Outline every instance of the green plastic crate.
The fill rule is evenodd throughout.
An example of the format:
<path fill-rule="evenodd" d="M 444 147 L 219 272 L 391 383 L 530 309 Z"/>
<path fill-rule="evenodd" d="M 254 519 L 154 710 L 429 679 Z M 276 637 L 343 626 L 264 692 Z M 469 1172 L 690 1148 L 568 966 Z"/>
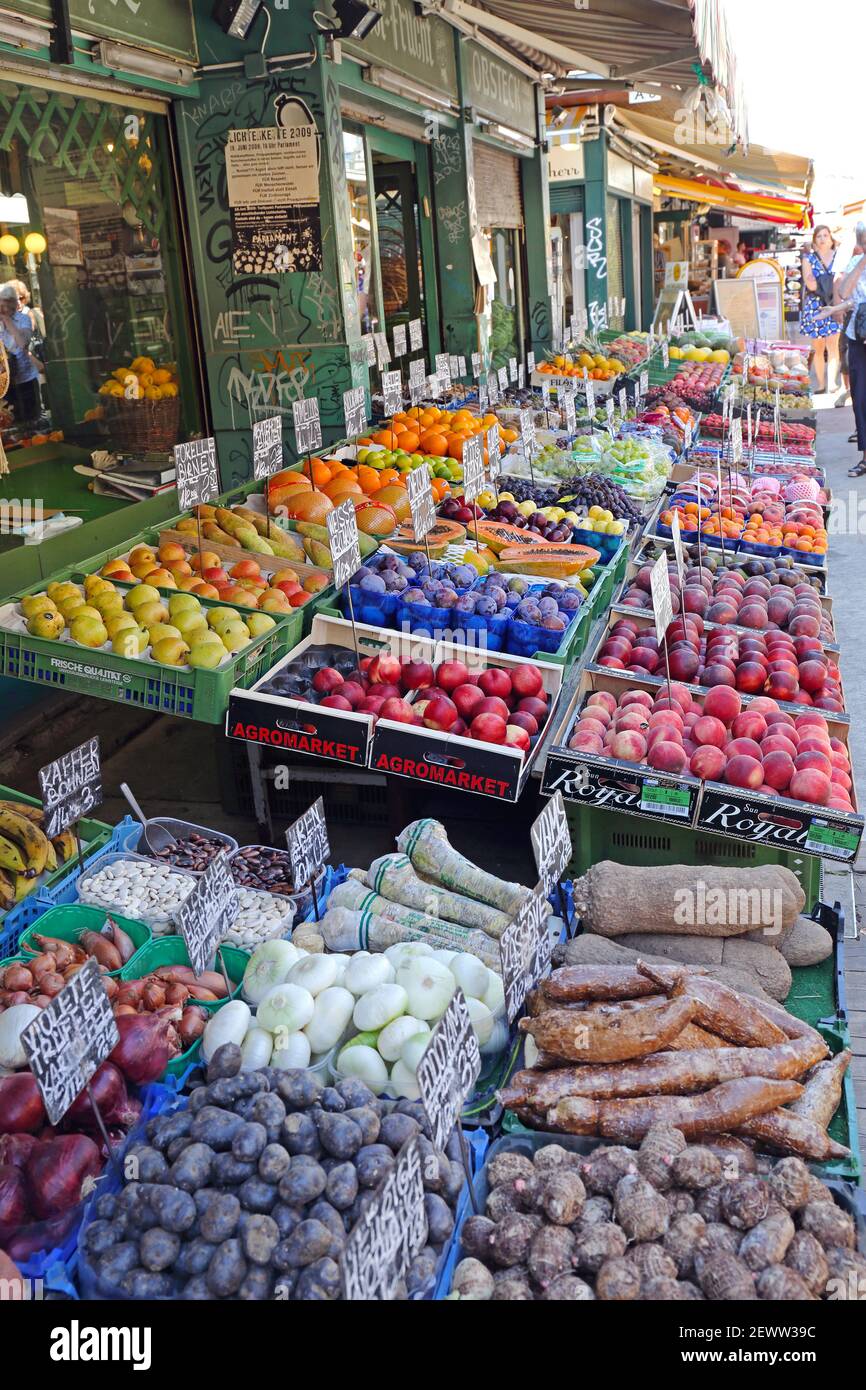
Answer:
<path fill-rule="evenodd" d="M 665 823 L 656 823 L 602 809 L 566 802 L 566 812 L 571 832 L 573 854 L 568 873 L 574 878 L 585 874 L 593 864 L 606 860 L 637 866 L 656 866 L 662 864 L 714 865 L 728 867 L 747 867 L 769 864 L 780 864 L 794 871 L 804 889 L 807 913 L 820 900 L 821 860 L 813 856 L 796 854 L 764 845 L 757 845 Z"/>
<path fill-rule="evenodd" d="M 112 833 L 112 827 L 95 819 L 82 818 L 78 823 L 78 827 L 85 859 L 108 842 Z M 30 895 L 61 882 L 78 864 L 77 856 L 58 865 L 55 870 L 43 874 L 36 881 Z M 41 807 L 41 801 L 37 798 L 21 793 L 15 789 L 0 785 L 0 800 L 20 802 L 32 806 Z M 0 928 L 6 914 L 0 911 Z"/>
<path fill-rule="evenodd" d="M 216 671 L 163 667 L 110 653 L 0 629 L 0 676 L 27 681 L 50 689 L 73 691 L 141 708 L 219 725 L 224 718 L 230 692 L 234 687 L 249 688 L 300 641 L 304 624 L 302 608 L 289 614 L 271 614 L 277 626 L 236 653 L 227 665 Z M 215 600 L 199 599 L 203 608 L 226 607 Z"/>
<path fill-rule="evenodd" d="M 823 1177 L 841 1178 L 859 1183 L 862 1175 L 862 1165 L 858 1134 L 858 1114 L 852 1069 L 850 1064 L 844 1078 L 840 1104 L 828 1127 L 827 1131 L 831 1138 L 849 1148 L 850 1156 L 845 1159 L 810 1165 Z M 820 1025 L 819 1031 L 827 1043 L 833 1056 L 851 1045 L 847 1026 L 841 1019 Z M 790 997 L 787 1006 L 791 1008 Z"/>
<path fill-rule="evenodd" d="M 140 950 L 152 940 L 152 932 L 146 924 L 97 907 L 81 904 L 68 904 L 51 908 L 20 936 L 19 950 L 24 952 L 31 958 L 38 953 L 38 948 L 31 944 L 35 935 L 57 938 L 72 943 L 77 942 L 83 931 L 100 931 L 108 915 L 131 938 L 136 949 L 125 968 L 131 967 L 136 960 Z M 120 977 L 121 970 L 109 972 L 112 977 Z"/>

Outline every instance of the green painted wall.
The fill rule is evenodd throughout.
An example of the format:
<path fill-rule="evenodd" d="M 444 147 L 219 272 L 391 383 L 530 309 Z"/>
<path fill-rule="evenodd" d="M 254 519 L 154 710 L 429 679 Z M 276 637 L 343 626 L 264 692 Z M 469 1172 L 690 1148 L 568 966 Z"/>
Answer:
<path fill-rule="evenodd" d="M 606 142 L 601 134 L 597 139 L 584 143 L 585 168 L 584 191 L 584 240 L 587 250 L 587 259 L 585 275 L 586 301 L 590 330 L 594 325 L 594 311 L 597 316 L 606 307 L 608 295 L 607 260 L 607 177 Z"/>
<path fill-rule="evenodd" d="M 528 315 L 527 322 L 529 345 L 540 361 L 544 353 L 552 347 L 552 320 L 549 186 L 547 172 L 547 159 L 543 144 L 537 144 L 534 155 L 520 160 L 523 198 L 526 255 Z M 544 104 L 540 88 L 535 88 L 537 131 L 542 128 Z"/>

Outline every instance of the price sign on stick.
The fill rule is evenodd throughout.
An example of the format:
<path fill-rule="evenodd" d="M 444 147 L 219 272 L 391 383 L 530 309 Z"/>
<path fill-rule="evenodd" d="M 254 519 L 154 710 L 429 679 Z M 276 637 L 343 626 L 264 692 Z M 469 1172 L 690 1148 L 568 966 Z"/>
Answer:
<path fill-rule="evenodd" d="M 618 405 L 621 416 L 624 420 L 627 413 L 628 405 L 628 399 L 625 387 L 621 387 L 618 392 Z"/>
<path fill-rule="evenodd" d="M 519 416 L 520 434 L 522 449 L 527 458 L 531 459 L 536 446 L 536 435 L 534 419 L 534 414 L 531 408 L 521 409 Z"/>
<path fill-rule="evenodd" d="M 435 524 L 435 504 L 433 498 L 429 466 L 425 463 L 407 473 L 406 484 L 412 519 L 414 535 L 417 542 L 421 542 L 429 533 Z"/>
<path fill-rule="evenodd" d="M 572 851 L 571 838 L 562 793 L 558 791 L 547 803 L 531 827 L 530 835 L 536 864 L 544 894 L 548 895 L 559 885 L 570 862 Z"/>
<path fill-rule="evenodd" d="M 354 506 L 351 499 L 347 499 L 327 515 L 327 525 L 335 582 L 336 587 L 341 587 L 349 582 L 361 565 L 361 558 L 357 522 Z"/>
<path fill-rule="evenodd" d="M 417 318 L 409 321 L 408 327 L 409 335 L 409 346 L 411 351 L 418 351 L 423 350 L 423 334 L 421 320 Z"/>
<path fill-rule="evenodd" d="M 569 391 L 560 391 L 560 397 L 565 418 L 565 424 L 566 432 L 570 437 L 575 435 L 576 431 L 576 415 L 574 395 Z"/>
<path fill-rule="evenodd" d="M 588 376 L 587 370 L 584 367 L 583 374 L 583 378 L 586 401 L 586 409 L 591 421 L 594 415 L 595 409 L 595 400 L 594 385 Z"/>
<path fill-rule="evenodd" d="M 638 383 L 640 395 L 642 398 L 646 396 L 648 389 L 649 382 L 647 370 L 642 370 L 639 377 Z"/>
<path fill-rule="evenodd" d="M 427 1242 L 428 1230 L 424 1199 L 424 1161 L 418 1135 L 408 1141 L 399 1152 L 394 1165 L 370 1202 L 366 1205 L 346 1241 L 340 1259 L 344 1298 L 348 1301 L 390 1301 L 411 1262 Z"/>
<path fill-rule="evenodd" d="M 732 464 L 736 467 L 742 462 L 743 452 L 742 421 L 741 417 L 737 417 L 732 420 L 731 427 L 731 456 Z"/>
<path fill-rule="evenodd" d="M 530 375 L 534 372 L 536 363 L 534 350 L 527 353 L 526 360 L 526 370 Z"/>
<path fill-rule="evenodd" d="M 273 416 L 254 421 L 252 426 L 253 446 L 253 475 L 255 480 L 267 479 L 282 468 L 283 460 L 282 433 L 282 416 Z"/>
<path fill-rule="evenodd" d="M 669 578 L 667 552 L 663 552 L 653 566 L 651 573 L 651 592 L 657 637 L 660 642 L 664 638 L 667 628 L 673 620 L 672 599 Z"/>
<path fill-rule="evenodd" d="M 443 392 L 449 389 L 451 385 L 450 358 L 448 353 L 439 353 L 435 357 L 436 373 L 440 384 L 440 388 Z"/>
<path fill-rule="evenodd" d="M 407 351 L 407 326 L 403 324 L 394 327 L 392 332 L 394 357 L 401 357 L 405 355 Z"/>
<path fill-rule="evenodd" d="M 461 355 L 458 358 L 458 374 L 461 379 L 465 378 L 467 374 L 465 356 Z"/>
<path fill-rule="evenodd" d="M 483 413 L 488 408 L 489 392 L 486 384 L 479 382 L 477 387 L 479 408 Z"/>
<path fill-rule="evenodd" d="M 489 402 L 491 406 L 498 404 L 500 400 L 500 387 L 498 377 L 496 373 L 491 373 L 488 378 L 488 388 Z"/>
<path fill-rule="evenodd" d="M 480 433 L 467 438 L 464 443 L 462 463 L 463 471 L 463 491 L 466 502 L 473 502 L 483 490 L 484 486 L 483 446 Z"/>
<path fill-rule="evenodd" d="M 477 380 L 481 376 L 482 366 L 481 355 L 477 352 L 473 352 L 471 355 L 472 375 Z"/>
<path fill-rule="evenodd" d="M 441 383 L 438 374 L 429 374 L 427 378 L 427 394 L 432 399 L 438 399 L 441 395 Z"/>
<path fill-rule="evenodd" d="M 390 364 L 391 356 L 386 333 L 382 331 L 374 333 L 374 338 L 376 362 L 380 370 Z"/>
<path fill-rule="evenodd" d="M 402 382 L 400 370 L 383 372 L 381 379 L 385 415 L 390 416 L 400 412 L 402 405 Z"/>
<path fill-rule="evenodd" d="M 314 397 L 301 399 L 293 402 L 292 406 L 296 451 L 300 455 L 309 455 L 322 448 L 322 437 L 318 399 Z"/>
<path fill-rule="evenodd" d="M 661 351 L 663 365 L 666 370 L 669 366 L 670 359 L 669 344 L 667 338 L 662 338 Z"/>
<path fill-rule="evenodd" d="M 612 393 L 607 396 L 605 404 L 605 408 L 608 430 L 613 432 L 614 422 L 615 407 Z"/>
<path fill-rule="evenodd" d="M 364 351 L 364 360 L 367 366 L 376 366 L 376 346 L 373 334 L 368 334 L 363 336 L 361 340 Z"/>
<path fill-rule="evenodd" d="M 320 796 L 313 805 L 286 830 L 286 839 L 291 862 L 293 883 L 297 891 L 300 887 L 308 885 L 312 888 L 316 921 L 319 920 L 319 910 L 314 881 L 331 856 L 323 798 Z"/>
<path fill-rule="evenodd" d="M 518 380 L 517 378 L 518 389 L 523 390 L 525 386 L 525 369 L 523 363 L 519 363 L 518 366 Z"/>
<path fill-rule="evenodd" d="M 101 780 L 100 747 L 99 736 L 94 736 L 61 757 L 42 767 L 38 774 L 44 812 L 43 831 L 48 840 L 57 837 L 100 804 L 103 799 Z"/>
<path fill-rule="evenodd" d="M 175 445 L 173 451 L 178 497 L 181 508 L 186 510 L 210 501 L 220 494 L 220 486 L 214 437 L 208 437 Z"/>
<path fill-rule="evenodd" d="M 515 357 L 510 357 L 508 361 L 508 378 L 510 383 L 516 383 L 518 378 L 517 365 L 517 361 Z"/>
<path fill-rule="evenodd" d="M 460 374 L 459 369 L 459 357 L 455 354 L 449 354 L 448 360 L 449 368 L 449 372 L 452 383 L 458 379 Z"/>
<path fill-rule="evenodd" d="M 498 472 L 498 467 L 501 454 L 501 442 L 498 423 L 494 423 L 488 427 L 485 434 L 488 457 L 488 466 L 491 472 Z"/>
<path fill-rule="evenodd" d="M 238 912 L 237 886 L 232 875 L 226 854 L 220 854 L 198 878 L 193 889 L 177 910 L 177 921 L 186 946 L 192 968 L 198 974 L 211 969 L 219 944 L 230 928 Z"/>
<path fill-rule="evenodd" d="M 550 971 L 551 947 L 547 923 L 547 905 L 540 884 L 525 899 L 513 921 L 500 937 L 500 956 L 507 1017 L 510 1024 L 518 1016 L 528 993 Z"/>
<path fill-rule="evenodd" d="M 421 1101 L 432 1129 L 432 1142 L 436 1148 L 444 1149 L 461 1114 L 464 1103 L 472 1093 L 481 1069 L 480 1051 L 463 992 L 458 987 L 436 1027 L 418 1065 L 416 1075 Z"/>
<path fill-rule="evenodd" d="M 543 408 L 547 411 L 551 408 L 551 391 L 552 389 L 551 382 L 546 378 L 542 380 L 541 387 Z"/>
<path fill-rule="evenodd" d="M 367 427 L 365 391 L 363 387 L 349 389 L 343 393 L 343 409 L 346 434 L 349 438 L 363 434 Z"/>
<path fill-rule="evenodd" d="M 94 1073 L 107 1058 L 120 1040 L 117 1025 L 96 960 L 90 957 L 21 1034 L 21 1041 L 30 1069 L 39 1088 L 49 1123 L 57 1125 L 74 1101 L 88 1085 Z"/>
<path fill-rule="evenodd" d="M 675 510 L 672 515 L 671 527 L 676 563 L 681 587 L 682 586 L 684 573 L 684 560 L 679 517 L 679 513 Z"/>
<path fill-rule="evenodd" d="M 509 384 L 508 373 L 507 369 L 504 366 L 498 369 L 497 375 L 499 387 L 501 392 L 507 392 Z"/>

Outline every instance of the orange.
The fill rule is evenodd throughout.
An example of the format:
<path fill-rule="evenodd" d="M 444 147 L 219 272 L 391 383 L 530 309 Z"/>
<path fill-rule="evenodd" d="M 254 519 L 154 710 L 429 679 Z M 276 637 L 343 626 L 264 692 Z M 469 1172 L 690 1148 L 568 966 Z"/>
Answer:
<path fill-rule="evenodd" d="M 379 472 L 379 491 L 383 487 L 397 482 L 403 477 L 398 470 L 386 468 Z"/>
<path fill-rule="evenodd" d="M 429 432 L 421 437 L 420 443 L 422 447 L 427 453 L 438 456 L 443 456 L 447 453 L 448 447 L 448 440 L 445 434 L 433 432 Z"/>
<path fill-rule="evenodd" d="M 363 492 L 367 494 L 370 494 L 378 490 L 381 485 L 378 471 L 367 465 L 358 465 L 356 472 L 358 482 Z"/>
<path fill-rule="evenodd" d="M 400 447 L 407 452 L 411 453 L 417 450 L 420 440 L 419 435 L 413 430 L 407 429 L 400 435 Z"/>
<path fill-rule="evenodd" d="M 464 439 L 459 436 L 452 436 L 447 452 L 448 456 L 456 460 L 462 460 L 464 443 Z"/>
<path fill-rule="evenodd" d="M 317 488 L 322 487 L 330 481 L 331 477 L 331 467 L 326 463 L 317 459 L 311 459 L 308 472 L 312 479 L 313 485 Z"/>
<path fill-rule="evenodd" d="M 343 500 L 348 495 L 364 496 L 364 490 L 356 480 L 338 475 L 324 485 L 321 490 L 329 499 L 336 500 L 339 495 L 339 500 Z"/>
<path fill-rule="evenodd" d="M 384 429 L 373 435 L 373 442 L 379 444 L 388 449 L 393 449 L 397 447 L 397 436 L 391 429 Z"/>

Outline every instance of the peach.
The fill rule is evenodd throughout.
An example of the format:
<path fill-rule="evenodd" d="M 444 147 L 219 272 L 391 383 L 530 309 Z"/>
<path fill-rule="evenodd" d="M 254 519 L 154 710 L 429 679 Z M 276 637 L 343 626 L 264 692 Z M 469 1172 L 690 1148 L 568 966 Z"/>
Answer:
<path fill-rule="evenodd" d="M 711 745 L 721 749 L 725 744 L 727 737 L 727 730 L 721 720 L 713 716 L 704 716 L 697 720 L 693 726 L 691 735 L 694 742 L 700 745 Z"/>
<path fill-rule="evenodd" d="M 640 731 L 647 729 L 648 721 L 645 712 L 638 710 L 627 710 L 618 715 L 615 722 L 615 728 L 616 732 L 633 730 Z"/>
<path fill-rule="evenodd" d="M 757 790 L 763 783 L 764 779 L 762 763 L 757 759 L 747 755 L 742 755 L 731 758 L 727 763 L 725 772 L 726 780 L 730 785 L 744 789 Z"/>
<path fill-rule="evenodd" d="M 689 766 L 691 774 L 705 780 L 717 780 L 721 778 L 726 765 L 726 759 L 723 750 L 713 745 L 705 745 L 697 748 L 691 757 Z"/>
<path fill-rule="evenodd" d="M 779 735 L 771 735 L 760 742 L 762 758 L 780 751 L 793 759 L 797 752 L 797 747 L 792 741 Z"/>
<path fill-rule="evenodd" d="M 748 738 L 738 738 L 732 740 L 726 747 L 725 751 L 729 760 L 739 756 L 746 756 L 760 760 L 762 749 L 756 741 Z"/>
<path fill-rule="evenodd" d="M 825 805 L 830 798 L 832 786 L 831 779 L 818 769 L 810 768 L 795 771 L 789 787 L 790 795 L 799 800 L 819 805 Z"/>
<path fill-rule="evenodd" d="M 607 726 L 600 721 L 583 716 L 577 723 L 575 731 L 581 733 L 590 733 L 603 739 Z M 456 690 L 455 696 L 459 693 Z M 458 691 L 462 688 L 458 687 Z"/>
<path fill-rule="evenodd" d="M 600 704 L 606 707 L 610 716 L 613 716 L 617 708 L 617 701 L 613 694 L 607 691 L 602 690 L 592 692 L 590 698 L 590 703 L 595 704 Z"/>
<path fill-rule="evenodd" d="M 633 690 L 629 690 L 621 697 L 619 709 L 623 710 L 633 705 L 640 705 L 649 710 L 653 707 L 653 701 L 651 696 L 645 691 Z"/>
<path fill-rule="evenodd" d="M 581 719 L 593 719 L 604 725 L 605 728 L 609 726 L 611 722 L 611 715 L 607 707 L 596 702 L 594 698 L 583 709 Z"/>
<path fill-rule="evenodd" d="M 686 752 L 680 744 L 673 741 L 660 739 L 649 746 L 648 761 L 650 766 L 658 770 L 677 774 L 682 773 L 688 764 L 688 758 Z"/>
<path fill-rule="evenodd" d="M 780 749 L 768 752 L 763 758 L 763 774 L 765 783 L 777 790 L 784 791 L 788 786 L 795 771 L 795 764 L 789 753 Z"/>
<path fill-rule="evenodd" d="M 810 768 L 820 770 L 826 777 L 831 777 L 833 769 L 832 761 L 822 752 L 817 750 L 805 751 L 801 749 L 795 759 L 795 766 L 798 771 Z"/>
<path fill-rule="evenodd" d="M 628 729 L 616 733 L 610 744 L 610 752 L 612 757 L 620 760 L 637 763 L 643 761 L 647 752 L 647 743 L 643 736 L 634 729 Z"/>
<path fill-rule="evenodd" d="M 655 745 L 660 742 L 669 742 L 681 747 L 683 746 L 682 734 L 673 727 L 657 726 L 653 729 L 649 730 L 645 733 L 648 749 L 652 750 Z"/>
<path fill-rule="evenodd" d="M 732 721 L 731 730 L 735 739 L 746 738 L 760 742 L 767 730 L 767 724 L 763 716 L 758 712 L 747 708 L 743 711 Z"/>

